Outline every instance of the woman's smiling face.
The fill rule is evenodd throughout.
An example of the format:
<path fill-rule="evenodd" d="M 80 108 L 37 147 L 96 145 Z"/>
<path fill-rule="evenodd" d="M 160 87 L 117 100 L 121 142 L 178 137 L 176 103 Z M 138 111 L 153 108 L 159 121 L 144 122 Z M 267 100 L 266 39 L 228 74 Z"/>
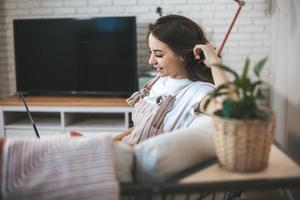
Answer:
<path fill-rule="evenodd" d="M 149 64 L 153 65 L 153 66 L 157 71 L 161 77 L 168 77 L 166 76 L 176 79 L 182 79 L 187 78 L 187 75 L 184 64 L 183 59 L 177 55 L 169 48 L 167 44 L 164 43 L 156 38 L 151 34 L 149 36 L 149 43 L 150 53 Z"/>

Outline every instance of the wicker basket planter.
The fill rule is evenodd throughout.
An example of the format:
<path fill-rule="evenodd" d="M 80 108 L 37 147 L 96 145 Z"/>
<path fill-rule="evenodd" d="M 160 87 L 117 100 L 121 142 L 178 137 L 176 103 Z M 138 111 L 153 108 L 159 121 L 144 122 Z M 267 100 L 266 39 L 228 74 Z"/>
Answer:
<path fill-rule="evenodd" d="M 214 126 L 215 130 L 214 135 L 214 140 L 216 148 L 217 157 L 221 166 L 231 171 L 246 172 L 250 172 L 263 170 L 268 164 L 269 159 L 270 147 L 273 142 L 274 136 L 275 122 L 275 118 L 274 114 L 267 120 L 243 120 L 231 119 L 223 118 L 218 116 L 214 116 Z"/>

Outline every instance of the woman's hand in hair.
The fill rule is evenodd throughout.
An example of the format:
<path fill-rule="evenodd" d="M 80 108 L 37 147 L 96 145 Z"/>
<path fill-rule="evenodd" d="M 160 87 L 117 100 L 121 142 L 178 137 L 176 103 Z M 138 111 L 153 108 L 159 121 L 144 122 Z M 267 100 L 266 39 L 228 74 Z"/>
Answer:
<path fill-rule="evenodd" d="M 209 43 L 207 44 L 199 44 L 195 45 L 194 49 L 193 50 L 194 55 L 196 60 L 199 60 L 201 52 L 203 52 L 205 57 L 204 63 L 208 66 L 212 67 L 212 64 L 221 63 L 221 60 L 219 56 L 218 58 L 217 52 L 216 52 L 214 47 Z"/>
<path fill-rule="evenodd" d="M 215 66 L 212 64 L 217 64 L 221 63 L 221 59 L 217 54 L 216 50 L 215 49 L 212 45 L 208 43 L 209 44 L 198 44 L 194 46 L 193 52 L 195 56 L 195 59 L 200 59 L 200 54 L 203 50 L 205 57 L 204 63 L 212 69 L 212 74 L 215 85 L 218 86 L 224 83 L 229 81 L 229 79 L 228 77 L 223 70 L 217 67 L 213 67 Z"/>

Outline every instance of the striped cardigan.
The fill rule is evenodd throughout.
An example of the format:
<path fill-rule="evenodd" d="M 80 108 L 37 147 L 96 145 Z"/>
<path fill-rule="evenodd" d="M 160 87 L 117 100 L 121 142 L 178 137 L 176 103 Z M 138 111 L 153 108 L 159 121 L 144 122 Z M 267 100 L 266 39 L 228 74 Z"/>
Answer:
<path fill-rule="evenodd" d="M 118 183 L 115 177 L 113 162 L 112 143 L 111 136 L 105 135 L 97 137 L 84 137 L 72 138 L 64 136 L 60 137 L 52 137 L 39 139 L 6 139 L 2 145 L 1 164 L 1 178 L 0 182 L 1 192 L 0 198 L 5 199 L 40 199 L 62 199 L 66 200 L 71 199 L 101 199 L 106 200 L 119 198 L 119 190 Z"/>

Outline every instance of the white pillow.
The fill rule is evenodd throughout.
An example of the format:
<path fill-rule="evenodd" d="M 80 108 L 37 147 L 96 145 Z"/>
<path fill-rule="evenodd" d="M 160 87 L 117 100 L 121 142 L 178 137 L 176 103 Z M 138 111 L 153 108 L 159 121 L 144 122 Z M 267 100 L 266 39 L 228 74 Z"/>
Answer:
<path fill-rule="evenodd" d="M 122 142 L 116 141 L 114 141 L 113 144 L 114 162 L 116 178 L 117 178 L 118 182 L 132 182 L 132 173 L 133 159 L 134 153 L 133 155 L 133 150 L 129 145 Z"/>
<path fill-rule="evenodd" d="M 149 139 L 142 142 L 135 147 L 136 167 L 135 175 L 138 182 L 158 182 L 164 180 L 168 177 L 189 168 L 198 163 L 209 159 L 215 157 L 215 151 L 212 138 L 212 121 L 210 117 L 202 115 L 203 116 L 197 118 L 189 128 L 187 128 L 160 135 Z"/>

